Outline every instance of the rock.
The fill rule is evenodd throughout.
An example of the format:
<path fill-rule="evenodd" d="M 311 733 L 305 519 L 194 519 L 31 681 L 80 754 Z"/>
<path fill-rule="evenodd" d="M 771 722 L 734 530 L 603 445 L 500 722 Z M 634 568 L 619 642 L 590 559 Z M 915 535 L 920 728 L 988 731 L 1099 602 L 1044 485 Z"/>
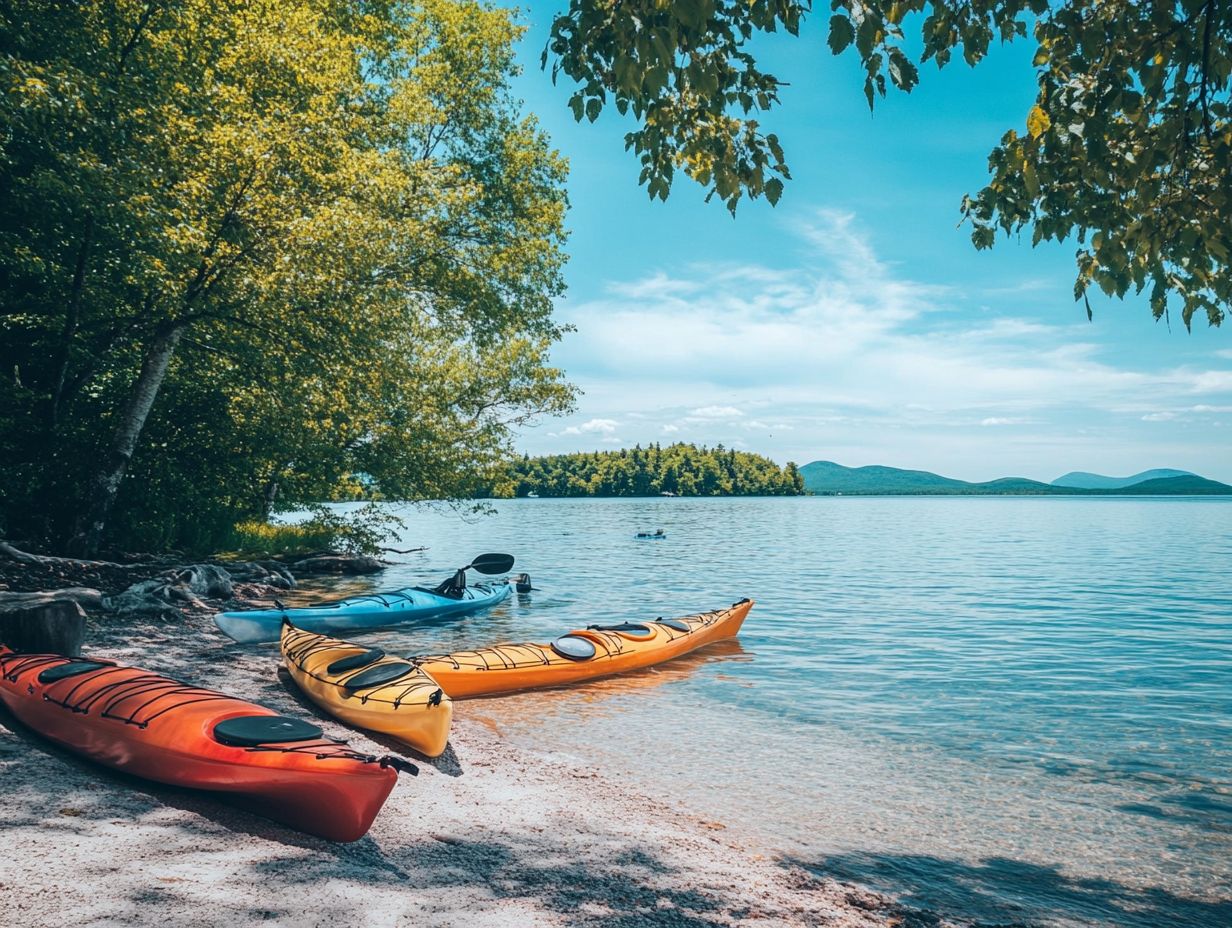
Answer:
<path fill-rule="evenodd" d="M 221 566 L 209 564 L 200 564 L 185 567 L 170 573 L 172 586 L 186 588 L 188 592 L 198 597 L 226 599 L 232 595 L 233 585 L 230 572 Z"/>
<path fill-rule="evenodd" d="M 0 603 L 0 641 L 15 651 L 21 653 L 50 653 L 76 656 L 80 654 L 85 635 L 85 611 L 74 600 L 53 598 L 40 603 L 28 603 L 21 605 L 12 602 Z"/>
<path fill-rule="evenodd" d="M 13 608 L 35 607 L 55 602 L 74 602 L 86 608 L 100 608 L 103 596 L 99 590 L 87 587 L 68 587 L 49 591 L 25 592 L 0 592 L 0 612 L 6 611 L 6 607 Z"/>
<path fill-rule="evenodd" d="M 293 571 L 303 574 L 337 574 L 358 575 L 375 573 L 384 569 L 385 563 L 378 558 L 366 555 L 320 554 L 298 561 L 290 565 Z"/>

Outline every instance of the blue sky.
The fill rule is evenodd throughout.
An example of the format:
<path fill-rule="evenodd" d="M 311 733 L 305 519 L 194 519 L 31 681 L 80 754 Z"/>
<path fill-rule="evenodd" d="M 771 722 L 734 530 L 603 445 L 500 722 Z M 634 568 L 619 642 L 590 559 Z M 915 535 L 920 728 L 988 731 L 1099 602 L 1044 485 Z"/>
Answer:
<path fill-rule="evenodd" d="M 1042 246 L 1002 238 L 991 251 L 976 252 L 958 222 L 960 197 L 985 182 L 987 155 L 1005 129 L 1021 127 L 1035 95 L 1030 43 L 998 48 L 979 68 L 926 66 L 913 94 L 892 93 L 869 115 L 855 57 L 833 57 L 824 43 L 825 17 L 813 16 L 801 38 L 773 37 L 760 43 L 762 62 L 787 83 L 781 107 L 761 120 L 781 137 L 793 175 L 778 206 L 745 201 L 734 218 L 688 179 L 678 180 L 667 203 L 651 203 L 637 183 L 638 163 L 623 148 L 624 122 L 612 111 L 593 123 L 574 124 L 566 103 L 571 87 L 553 85 L 537 64 L 554 4 L 532 4 L 516 90 L 570 162 L 569 291 L 556 312 L 576 329 L 554 350 L 554 360 L 583 391 L 575 414 L 523 430 L 518 446 L 534 455 L 681 440 L 732 446 L 803 464 L 816 459 L 927 469 L 970 480 L 1015 475 L 1048 480 L 1073 469 L 1123 475 L 1152 467 L 1181 467 L 1232 483 L 1232 344 L 1226 331 L 1154 322 L 1143 298 L 1119 301 L 1093 297 L 1094 321 L 1072 300 L 1074 243 Z"/>

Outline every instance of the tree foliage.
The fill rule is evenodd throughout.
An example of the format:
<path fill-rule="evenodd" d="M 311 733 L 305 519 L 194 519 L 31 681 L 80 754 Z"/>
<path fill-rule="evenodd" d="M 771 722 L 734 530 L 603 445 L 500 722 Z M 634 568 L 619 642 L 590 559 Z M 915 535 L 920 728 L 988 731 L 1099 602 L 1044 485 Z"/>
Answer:
<path fill-rule="evenodd" d="M 511 424 L 570 405 L 573 393 L 546 359 L 559 330 L 551 318 L 552 298 L 561 292 L 565 165 L 507 90 L 519 28 L 508 13 L 470 0 L 175 0 L 94 0 L 73 4 L 40 1 L 2 7 L 0 28 L 0 349 L 0 496 L 6 531 L 31 538 L 98 544 L 105 523 L 116 546 L 210 546 L 238 520 L 264 514 L 276 503 L 328 498 L 363 474 L 371 490 L 410 499 L 465 496 L 507 456 Z"/>
<path fill-rule="evenodd" d="M 919 82 L 921 63 L 947 64 L 956 53 L 972 67 L 982 61 L 994 41 L 1034 40 L 1038 96 L 1019 129 L 1006 132 L 989 157 L 990 181 L 961 202 L 977 248 L 992 246 L 997 229 L 1011 235 L 1028 228 L 1033 241 L 1078 239 L 1076 298 L 1085 301 L 1092 283 L 1111 296 L 1146 292 L 1156 319 L 1177 308 L 1187 328 L 1196 314 L 1219 326 L 1232 302 L 1232 8 L 1225 0 L 1178 0 L 1144 3 L 1133 0 L 831 0 L 827 44 L 836 55 L 852 48 L 861 62 L 869 107 L 892 86 L 908 92 Z M 635 0 L 619 3 L 574 0 L 555 20 L 544 60 L 579 85 L 570 102 L 576 117 L 594 120 L 611 99 L 621 113 L 632 111 L 639 124 L 625 139 L 642 161 L 641 179 L 652 197 L 665 198 L 678 169 L 720 197 L 734 211 L 743 194 L 777 201 L 788 173 L 776 136 L 762 131 L 756 116 L 778 104 L 778 78 L 760 69 L 749 47 L 756 35 L 782 29 L 794 35 L 813 9 L 811 3 L 789 0 L 750 4 L 729 0 Z"/>
<path fill-rule="evenodd" d="M 717 446 L 713 449 L 680 442 L 663 448 L 657 443 L 644 449 L 639 445 L 632 449 L 523 458 L 511 464 L 503 479 L 490 488 L 491 495 L 524 497 L 533 492 L 541 497 L 573 497 L 600 496 L 615 497 L 672 495 L 700 496 L 801 495 L 804 491 L 803 480 L 794 462 L 781 468 L 767 457 Z"/>

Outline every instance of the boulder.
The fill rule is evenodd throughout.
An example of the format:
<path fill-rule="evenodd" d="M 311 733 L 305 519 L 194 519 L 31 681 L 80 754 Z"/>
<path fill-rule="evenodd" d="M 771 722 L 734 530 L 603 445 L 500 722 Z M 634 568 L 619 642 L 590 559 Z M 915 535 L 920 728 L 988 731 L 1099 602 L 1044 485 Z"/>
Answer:
<path fill-rule="evenodd" d="M 11 600 L 0 602 L 0 642 L 19 653 L 51 653 L 79 657 L 85 634 L 86 613 L 75 600 L 62 598 L 48 598 L 41 602 L 29 599 L 20 604 Z M 41 594 L 14 594 L 35 597 Z"/>

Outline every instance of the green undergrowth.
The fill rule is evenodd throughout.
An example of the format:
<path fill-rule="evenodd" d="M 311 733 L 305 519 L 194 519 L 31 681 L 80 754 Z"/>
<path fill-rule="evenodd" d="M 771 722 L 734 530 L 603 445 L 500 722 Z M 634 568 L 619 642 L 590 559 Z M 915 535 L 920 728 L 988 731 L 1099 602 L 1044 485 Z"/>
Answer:
<path fill-rule="evenodd" d="M 367 506 L 345 515 L 321 505 L 304 507 L 312 514 L 307 520 L 293 523 L 279 523 L 257 520 L 247 520 L 236 523 L 222 547 L 219 557 L 237 559 L 257 559 L 265 557 L 306 555 L 324 551 L 336 551 L 348 554 L 378 554 L 383 543 L 396 536 L 405 523 L 398 517 L 373 506 Z"/>

